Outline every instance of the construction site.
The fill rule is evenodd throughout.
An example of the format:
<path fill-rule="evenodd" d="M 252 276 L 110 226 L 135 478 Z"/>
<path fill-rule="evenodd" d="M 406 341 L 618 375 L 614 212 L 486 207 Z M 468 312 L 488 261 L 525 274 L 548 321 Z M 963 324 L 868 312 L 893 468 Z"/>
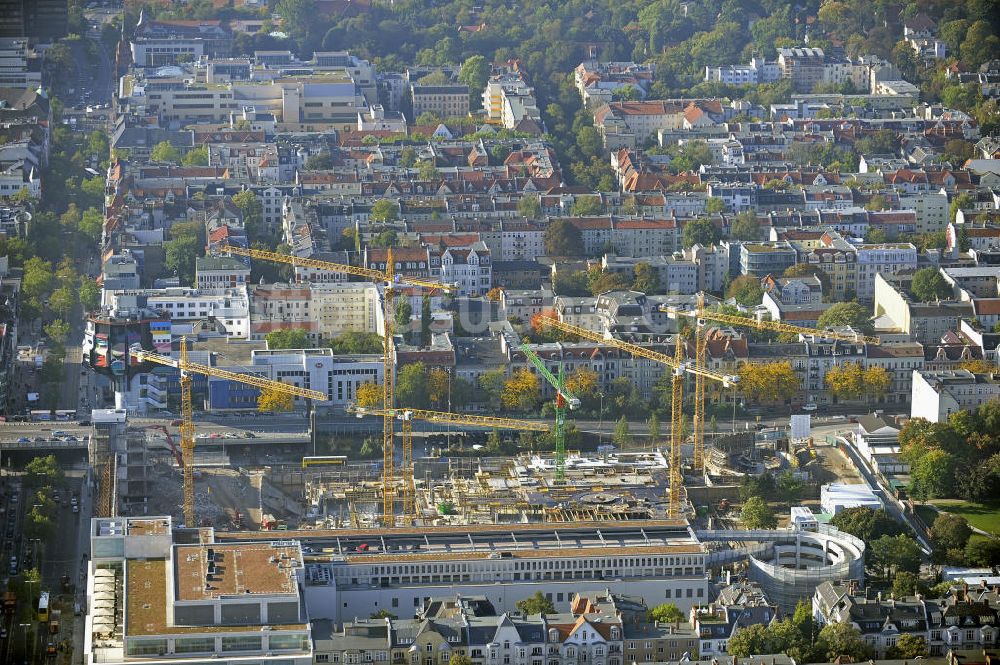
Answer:
<path fill-rule="evenodd" d="M 150 432 L 127 428 L 122 407 L 107 438 L 90 452 L 93 466 L 102 470 L 99 505 L 110 514 L 181 514 L 185 525 L 217 525 L 235 529 L 304 529 L 387 527 L 419 525 L 484 524 L 693 518 L 732 496 L 744 477 L 789 470 L 802 482 L 809 482 L 816 453 L 808 441 L 749 433 L 705 436 L 706 383 L 723 388 L 736 388 L 740 378 L 706 367 L 706 331 L 710 322 L 780 333 L 794 333 L 879 344 L 878 338 L 865 338 L 852 331 L 818 331 L 777 322 L 755 320 L 709 311 L 700 295 L 694 310 L 667 310 L 669 317 L 695 319 L 691 339 L 675 333 L 672 355 L 546 316 L 544 325 L 573 338 L 612 345 L 622 351 L 666 366 L 672 376 L 670 433 L 641 454 L 606 450 L 594 455 L 567 452 L 565 438 L 567 414 L 581 404 L 567 387 L 562 364 L 546 362 L 524 343 L 516 351 L 554 391 L 553 422 L 412 409 L 395 405 L 396 356 L 393 318 L 396 289 L 450 292 L 452 285 L 394 274 L 391 253 L 383 271 L 236 247 L 224 247 L 231 254 L 342 273 L 373 280 L 379 288 L 383 313 L 383 378 L 380 404 L 349 407 L 355 415 L 382 418 L 382 464 L 353 464 L 344 456 L 319 467 L 269 464 L 233 468 L 225 453 L 197 454 L 191 376 L 202 375 L 245 384 L 267 393 L 319 402 L 329 399 L 325 393 L 245 373 L 231 372 L 189 360 L 190 341 L 181 337 L 175 354 L 167 355 L 135 347 L 129 350 L 136 366 L 168 366 L 180 371 L 179 446 L 166 428 L 161 428 L 167 451 L 157 457 L 149 443 Z M 554 453 L 498 458 L 413 459 L 414 423 L 424 422 L 478 430 L 550 432 Z M 683 426 L 685 402 L 695 405 L 690 435 Z M 102 319 L 109 326 L 137 325 L 131 316 Z M 401 459 L 396 460 L 397 440 L 401 442 Z"/>

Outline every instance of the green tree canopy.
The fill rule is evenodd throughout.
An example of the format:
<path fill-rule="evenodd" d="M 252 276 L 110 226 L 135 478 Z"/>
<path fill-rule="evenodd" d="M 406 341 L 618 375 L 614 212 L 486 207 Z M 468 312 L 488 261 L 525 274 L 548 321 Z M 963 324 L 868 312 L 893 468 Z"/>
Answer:
<path fill-rule="evenodd" d="M 329 344 L 335 354 L 373 354 L 382 353 L 383 349 L 383 339 L 377 333 L 367 332 L 348 331 L 331 340 Z"/>
<path fill-rule="evenodd" d="M 688 248 L 695 244 L 699 244 L 705 246 L 709 246 L 716 243 L 720 240 L 721 236 L 720 232 L 711 221 L 705 218 L 700 218 L 689 221 L 684 227 L 682 235 L 683 247 Z"/>
<path fill-rule="evenodd" d="M 556 218 L 546 228 L 544 234 L 544 245 L 547 256 L 556 257 L 580 257 L 584 255 L 584 245 L 581 231 L 566 218 Z"/>
<path fill-rule="evenodd" d="M 748 529 L 771 529 L 777 527 L 777 520 L 773 511 L 763 498 L 755 496 L 745 500 L 741 513 L 741 520 Z"/>
<path fill-rule="evenodd" d="M 535 594 L 527 598 L 517 601 L 516 606 L 524 615 L 546 614 L 555 614 L 555 608 L 553 604 L 541 591 L 537 591 Z"/>
<path fill-rule="evenodd" d="M 380 199 L 372 205 L 370 213 L 370 218 L 372 222 L 383 224 L 394 222 L 398 219 L 399 211 L 399 207 L 394 201 L 387 199 Z"/>
<path fill-rule="evenodd" d="M 664 623 L 675 623 L 685 621 L 687 617 L 684 612 L 679 609 L 675 603 L 662 603 L 648 610 L 648 619 L 653 622 Z"/>
<path fill-rule="evenodd" d="M 153 147 L 150 154 L 151 161 L 158 162 L 163 162 L 178 163 L 181 159 L 181 153 L 168 141 L 162 141 Z"/>
<path fill-rule="evenodd" d="M 952 288 L 941 274 L 937 268 L 929 267 L 918 270 L 913 276 L 911 290 L 914 296 L 920 300 L 926 302 L 941 300 L 951 298 L 953 294 Z"/>
<path fill-rule="evenodd" d="M 752 307 L 761 304 L 764 291 L 758 279 L 749 275 L 741 275 L 731 282 L 726 292 L 726 298 L 735 298 L 737 302 L 745 307 Z"/>
<path fill-rule="evenodd" d="M 266 334 L 265 337 L 269 349 L 305 349 L 312 348 L 313 344 L 310 342 L 307 330 L 299 328 L 289 328 L 291 329 L 276 330 Z"/>
<path fill-rule="evenodd" d="M 817 328 L 824 329 L 829 327 L 844 326 L 849 326 L 856 330 L 869 333 L 874 327 L 870 320 L 870 314 L 868 309 L 856 302 L 841 302 L 835 304 L 820 315 L 817 321 Z"/>

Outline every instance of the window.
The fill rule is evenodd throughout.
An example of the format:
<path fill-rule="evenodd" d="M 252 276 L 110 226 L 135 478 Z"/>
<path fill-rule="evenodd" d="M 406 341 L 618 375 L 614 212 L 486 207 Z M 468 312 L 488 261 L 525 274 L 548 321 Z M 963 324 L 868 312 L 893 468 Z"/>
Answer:
<path fill-rule="evenodd" d="M 252 651 L 261 649 L 261 636 L 238 636 L 234 637 L 222 637 L 222 652 L 233 651 Z"/>
<path fill-rule="evenodd" d="M 211 652 L 215 651 L 215 638 L 177 638 L 175 641 L 175 653 L 196 653 Z"/>

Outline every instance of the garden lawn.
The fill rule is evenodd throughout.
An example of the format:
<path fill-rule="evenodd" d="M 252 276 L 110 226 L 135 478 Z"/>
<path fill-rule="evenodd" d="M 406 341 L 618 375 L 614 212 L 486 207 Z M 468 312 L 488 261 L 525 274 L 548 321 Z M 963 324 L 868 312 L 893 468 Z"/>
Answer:
<path fill-rule="evenodd" d="M 965 518 L 971 525 L 988 533 L 1000 536 L 1000 500 L 996 500 L 982 503 L 976 503 L 953 499 L 938 499 L 933 501 L 933 505 L 940 510 L 959 515 Z M 932 524 L 933 519 L 928 524 Z"/>

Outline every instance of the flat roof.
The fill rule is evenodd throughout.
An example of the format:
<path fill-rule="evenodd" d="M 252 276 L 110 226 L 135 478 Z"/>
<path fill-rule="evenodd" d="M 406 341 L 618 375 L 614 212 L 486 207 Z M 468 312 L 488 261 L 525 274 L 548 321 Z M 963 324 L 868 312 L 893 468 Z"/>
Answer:
<path fill-rule="evenodd" d="M 126 522 L 128 535 L 133 536 L 142 536 L 161 535 L 168 534 L 170 529 L 169 520 L 160 518 L 161 519 L 130 519 Z"/>
<path fill-rule="evenodd" d="M 228 544 L 175 545 L 175 598 L 180 601 L 197 601 L 237 595 L 261 595 L 294 594 L 296 590 L 295 570 L 302 566 L 298 544 L 277 545 L 269 543 L 236 543 Z"/>
<path fill-rule="evenodd" d="M 261 626 L 241 625 L 171 626 L 166 623 L 168 601 L 166 589 L 167 577 L 166 559 L 153 559 L 133 560 L 126 560 L 125 615 L 125 637 L 173 634 L 198 634 L 232 632 L 257 632 Z M 307 624 L 272 624 L 272 630 L 306 630 Z"/>

